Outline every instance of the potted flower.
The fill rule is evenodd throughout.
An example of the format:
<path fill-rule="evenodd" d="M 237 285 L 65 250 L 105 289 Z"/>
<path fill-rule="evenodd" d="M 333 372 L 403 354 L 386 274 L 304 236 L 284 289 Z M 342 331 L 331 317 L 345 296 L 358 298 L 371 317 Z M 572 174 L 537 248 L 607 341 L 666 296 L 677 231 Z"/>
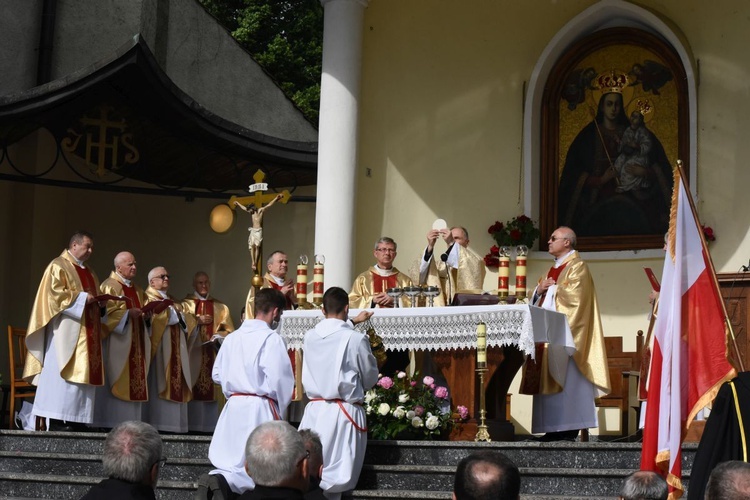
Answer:
<path fill-rule="evenodd" d="M 520 215 L 504 223 L 497 221 L 488 228 L 488 232 L 497 243 L 490 248 L 490 252 L 484 257 L 485 265 L 489 267 L 497 267 L 500 248 L 505 246 L 513 248 L 522 245 L 531 248 L 540 235 L 540 232 L 532 219 L 524 215 Z"/>
<path fill-rule="evenodd" d="M 375 387 L 366 393 L 365 404 L 369 434 L 372 439 L 382 440 L 391 439 L 407 439 L 426 440 L 446 438 L 455 424 L 468 418 L 468 409 L 463 406 L 457 407 L 455 416 L 451 411 L 447 387 L 436 385 L 433 377 L 425 376 L 420 381 L 410 378 L 405 372 L 399 371 L 393 378 L 385 376 L 381 377 Z"/>

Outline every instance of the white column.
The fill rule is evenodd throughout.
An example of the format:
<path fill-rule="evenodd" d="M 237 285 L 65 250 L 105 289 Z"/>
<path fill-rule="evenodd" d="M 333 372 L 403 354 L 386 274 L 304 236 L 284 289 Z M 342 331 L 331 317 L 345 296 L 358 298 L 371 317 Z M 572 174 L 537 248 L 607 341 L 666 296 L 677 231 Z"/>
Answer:
<path fill-rule="evenodd" d="M 358 125 L 358 102 L 360 93 L 361 55 L 364 10 L 368 4 L 368 0 L 321 0 L 324 10 L 324 31 L 319 125 L 318 168 L 316 206 L 315 253 L 325 255 L 325 287 L 338 286 L 348 290 L 352 283 Z"/>

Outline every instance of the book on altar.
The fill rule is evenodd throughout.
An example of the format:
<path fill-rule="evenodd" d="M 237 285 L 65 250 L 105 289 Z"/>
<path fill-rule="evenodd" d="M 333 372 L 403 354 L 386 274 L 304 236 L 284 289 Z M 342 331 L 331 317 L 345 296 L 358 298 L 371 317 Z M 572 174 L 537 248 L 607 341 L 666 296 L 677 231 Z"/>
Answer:
<path fill-rule="evenodd" d="M 141 308 L 143 313 L 149 313 L 158 314 L 164 311 L 165 309 L 173 304 L 173 301 L 170 299 L 164 299 L 162 300 L 150 302 Z"/>
<path fill-rule="evenodd" d="M 660 292 L 660 284 L 652 269 L 644 266 L 644 270 L 649 280 L 652 287 L 653 291 L 658 292 Z"/>

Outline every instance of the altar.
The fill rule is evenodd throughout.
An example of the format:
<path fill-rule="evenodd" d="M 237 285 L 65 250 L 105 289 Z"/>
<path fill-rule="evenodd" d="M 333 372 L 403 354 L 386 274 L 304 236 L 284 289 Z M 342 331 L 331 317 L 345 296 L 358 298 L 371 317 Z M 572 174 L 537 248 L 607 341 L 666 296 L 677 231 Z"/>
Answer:
<path fill-rule="evenodd" d="M 550 347 L 550 369 L 555 379 L 564 382 L 568 358 L 575 350 L 571 332 L 565 315 L 530 305 L 479 305 L 469 306 L 376 309 L 370 320 L 386 349 L 428 351 L 448 383 L 453 406 L 463 405 L 469 408 L 472 419 L 454 439 L 473 440 L 479 411 L 479 392 L 476 388 L 478 378 L 476 374 L 476 324 L 483 321 L 486 325 L 488 371 L 485 380 L 486 401 L 492 422 L 488 423 L 493 440 L 508 439 L 508 427 L 512 436 L 512 428 L 504 412 L 507 389 L 527 354 L 533 356 L 535 343 L 548 343 Z M 285 339 L 290 350 L 303 350 L 304 333 L 313 328 L 323 317 L 321 310 L 284 311 L 279 328 L 280 335 Z M 354 317 L 359 311 L 350 309 L 350 317 Z M 364 332 L 361 324 L 358 329 Z"/>

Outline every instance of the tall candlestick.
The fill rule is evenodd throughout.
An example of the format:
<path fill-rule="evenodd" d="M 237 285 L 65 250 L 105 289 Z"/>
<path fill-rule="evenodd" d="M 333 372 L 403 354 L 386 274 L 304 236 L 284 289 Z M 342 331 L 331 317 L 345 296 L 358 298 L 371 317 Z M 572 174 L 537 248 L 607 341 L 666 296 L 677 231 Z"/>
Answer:
<path fill-rule="evenodd" d="M 526 298 L 527 289 L 526 288 L 527 266 L 527 261 L 528 247 L 524 245 L 519 245 L 516 250 L 517 257 L 516 258 L 516 296 L 518 301 Z"/>
<path fill-rule="evenodd" d="M 296 295 L 298 303 L 305 303 L 307 300 L 308 287 L 307 289 L 308 265 L 308 259 L 306 255 L 301 255 L 297 266 Z"/>
<path fill-rule="evenodd" d="M 313 303 L 317 305 L 323 304 L 322 303 L 324 292 L 324 264 L 325 260 L 323 255 L 316 255 L 313 273 Z"/>
<path fill-rule="evenodd" d="M 509 273 L 510 275 L 509 264 L 510 260 L 508 256 L 499 256 L 498 277 L 498 294 L 501 296 L 506 296 L 507 298 L 509 287 Z"/>
<path fill-rule="evenodd" d="M 516 260 L 516 297 L 526 297 L 526 276 L 527 260 L 525 256 L 518 256 Z"/>
<path fill-rule="evenodd" d="M 487 358 L 486 355 L 486 327 L 485 323 L 481 322 L 477 324 L 476 335 L 477 333 L 477 364 L 483 367 L 486 363 Z"/>

